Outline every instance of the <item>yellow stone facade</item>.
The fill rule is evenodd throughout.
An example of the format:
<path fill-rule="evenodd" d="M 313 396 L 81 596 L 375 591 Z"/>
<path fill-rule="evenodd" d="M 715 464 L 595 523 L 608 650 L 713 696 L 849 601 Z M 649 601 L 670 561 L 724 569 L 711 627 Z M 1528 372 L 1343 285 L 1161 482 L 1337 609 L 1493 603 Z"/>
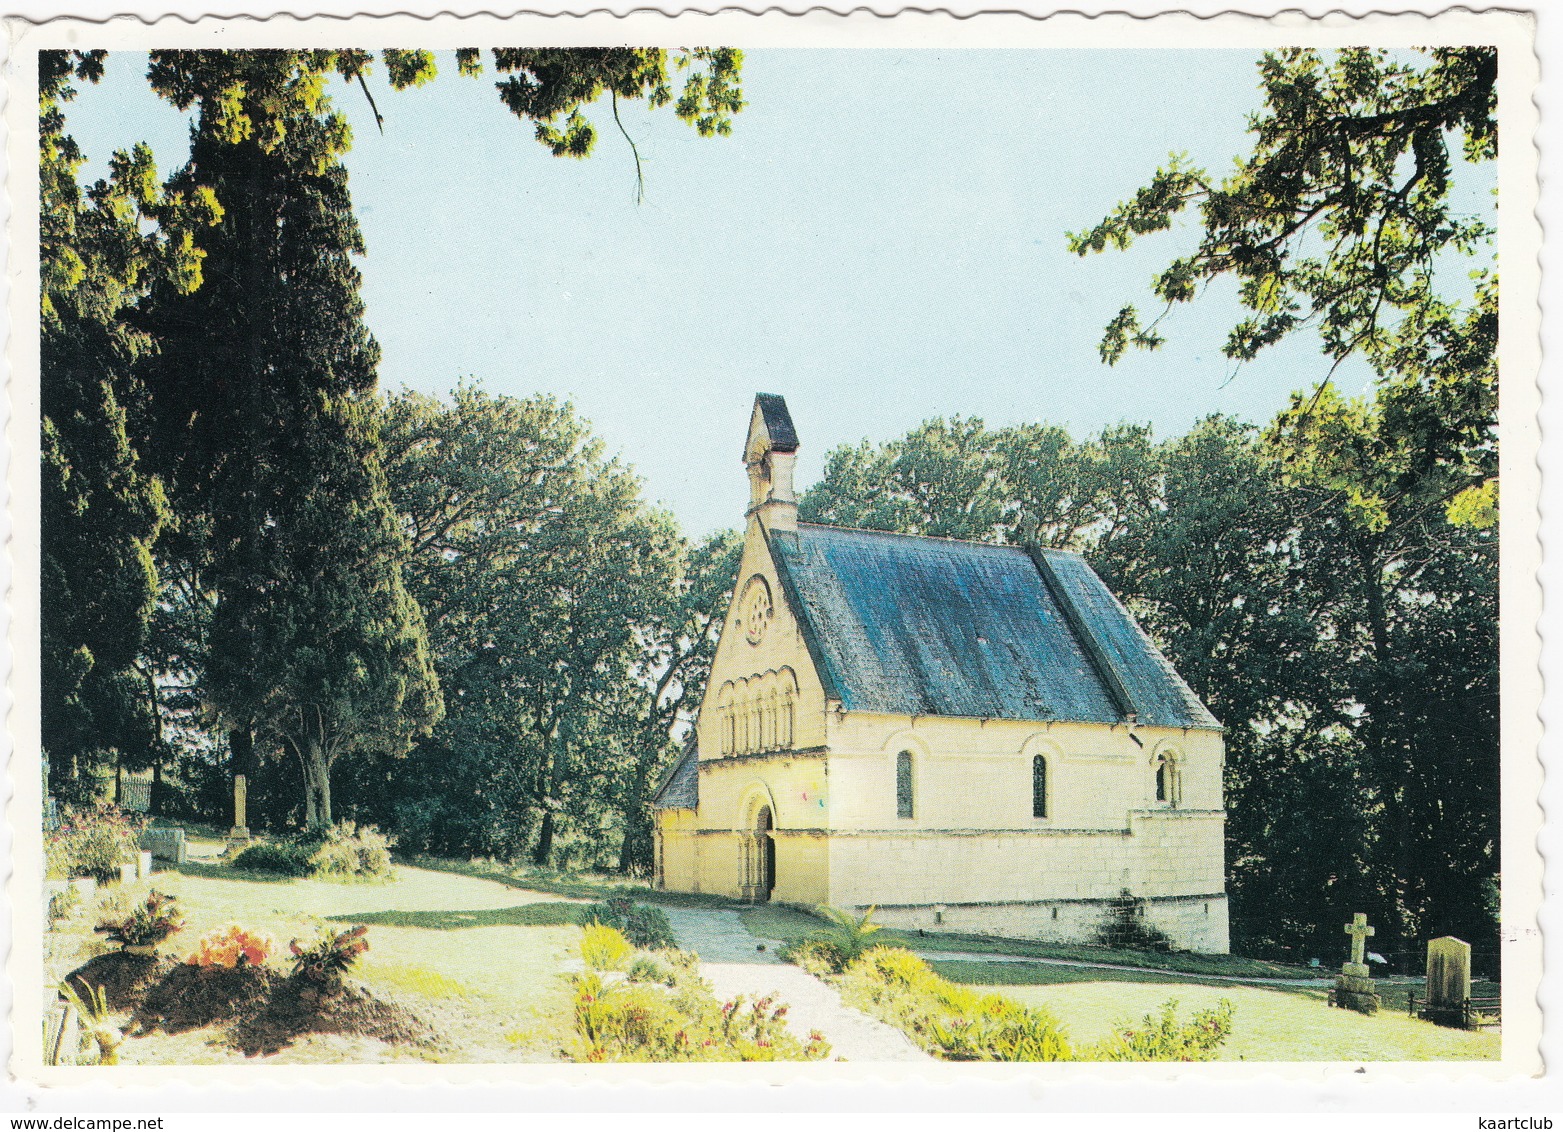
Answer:
<path fill-rule="evenodd" d="M 803 905 L 878 906 L 877 919 L 896 926 L 1064 941 L 1092 941 L 1112 903 L 1128 893 L 1141 902 L 1145 919 L 1183 948 L 1220 954 L 1228 949 L 1223 843 L 1222 740 L 1218 730 L 882 714 L 844 710 L 826 695 L 796 614 L 786 599 L 768 539 L 796 526 L 788 453 L 766 453 L 758 408 L 747 455 L 754 490 L 738 581 L 696 728 L 698 808 L 660 808 L 657 821 L 657 881 L 667 889 Z M 898 759 L 910 774 L 910 817 L 897 781 Z M 1045 765 L 1045 805 L 1035 798 L 1037 756 Z"/>

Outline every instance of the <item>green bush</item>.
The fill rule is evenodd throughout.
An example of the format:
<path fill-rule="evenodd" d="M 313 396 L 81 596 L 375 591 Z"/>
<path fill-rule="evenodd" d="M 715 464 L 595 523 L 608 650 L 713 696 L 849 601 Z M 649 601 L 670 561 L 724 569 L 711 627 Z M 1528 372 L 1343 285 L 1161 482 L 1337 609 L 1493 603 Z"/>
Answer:
<path fill-rule="evenodd" d="M 309 859 L 309 874 L 318 877 L 369 879 L 385 879 L 391 876 L 391 849 L 395 841 L 371 825 L 359 826 L 348 820 L 329 828 Z"/>
<path fill-rule="evenodd" d="M 310 860 L 315 848 L 311 844 L 290 840 L 271 842 L 258 842 L 247 847 L 235 856 L 232 863 L 235 868 L 274 873 L 283 876 L 302 877 L 310 874 Z"/>
<path fill-rule="evenodd" d="M 900 1028 L 920 1047 L 942 1059 L 965 1061 L 1136 1061 L 1211 1060 L 1231 1030 L 1233 1007 L 1224 1000 L 1218 1009 L 1200 1012 L 1187 1023 L 1177 1020 L 1175 1000 L 1166 1004 L 1158 1017 L 1147 1016 L 1141 1026 L 1124 1028 L 1097 1045 L 1075 1049 L 1063 1029 L 1048 1012 L 942 979 L 917 955 L 901 949 L 878 947 L 866 951 L 837 981 L 845 1002 Z"/>
<path fill-rule="evenodd" d="M 837 940 L 824 933 L 817 932 L 783 947 L 780 953 L 781 958 L 802 968 L 813 976 L 820 977 L 842 973 L 850 961 Z"/>
<path fill-rule="evenodd" d="M 145 824 L 144 819 L 126 814 L 111 804 L 101 803 L 94 807 L 66 809 L 59 826 L 45 835 L 46 872 L 53 879 L 91 877 L 102 883 L 117 881 L 120 876 L 120 865 L 135 860 L 140 832 Z"/>
<path fill-rule="evenodd" d="M 1163 1004 L 1159 1015 L 1146 1015 L 1139 1026 L 1124 1029 L 1085 1052 L 1089 1060 L 1112 1061 L 1208 1061 L 1214 1058 L 1220 1046 L 1230 1034 L 1235 1007 L 1229 1000 L 1222 999 L 1217 1007 L 1196 1013 L 1188 1023 L 1180 1022 L 1176 1016 L 1176 999 Z"/>
<path fill-rule="evenodd" d="M 583 1062 L 664 1062 L 822 1060 L 830 1048 L 817 1031 L 802 1043 L 785 1028 L 786 1006 L 767 997 L 748 1004 L 742 996 L 726 1002 L 719 1001 L 701 979 L 681 979 L 673 989 L 650 983 L 607 983 L 596 972 L 572 976 L 575 1035 L 562 1054 L 571 1060 Z M 674 966 L 687 975 L 691 966 L 680 962 Z"/>
<path fill-rule="evenodd" d="M 371 826 L 357 826 L 351 822 L 341 822 L 321 834 L 309 834 L 251 845 L 239 853 L 233 860 L 234 867 L 298 877 L 308 876 L 336 879 L 385 879 L 391 876 L 391 849 L 394 841 Z"/>
<path fill-rule="evenodd" d="M 841 974 L 868 949 L 870 937 L 882 929 L 870 919 L 877 908 L 871 906 L 860 916 L 833 906 L 821 905 L 816 908 L 816 914 L 830 922 L 833 926 L 811 932 L 802 939 L 784 946 L 780 953 L 781 958 L 797 965 L 817 977 Z"/>
<path fill-rule="evenodd" d="M 51 928 L 58 922 L 68 919 L 81 904 L 81 894 L 73 885 L 67 887 L 50 895 L 48 907 L 48 920 Z"/>
<path fill-rule="evenodd" d="M 334 989 L 340 986 L 345 974 L 369 948 L 367 937 L 368 925 L 357 925 L 349 929 L 338 932 L 328 928 L 323 929 L 314 941 L 307 946 L 301 946 L 299 940 L 290 941 L 289 950 L 293 958 L 293 976 L 318 987 Z"/>
<path fill-rule="evenodd" d="M 582 958 L 589 969 L 600 971 L 618 970 L 626 963 L 633 951 L 631 944 L 617 929 L 598 923 L 589 923 L 584 928 L 580 947 Z"/>
<path fill-rule="evenodd" d="M 1074 1059 L 1072 1049 L 1063 1030 L 1047 1012 L 947 981 L 935 973 L 920 957 L 902 949 L 875 946 L 850 965 L 840 981 L 844 1001 L 877 1016 L 904 1031 L 918 1046 L 947 1061 L 1058 1061 Z"/>
<path fill-rule="evenodd" d="M 582 911 L 580 919 L 581 924 L 599 923 L 617 930 L 638 949 L 672 948 L 676 942 L 665 913 L 660 909 L 649 905 L 637 904 L 628 896 L 615 895 L 602 902 L 589 905 Z"/>
<path fill-rule="evenodd" d="M 105 915 L 93 930 L 124 946 L 146 946 L 159 944 L 185 927 L 175 897 L 153 890 L 145 898 L 128 909 L 105 907 Z"/>
<path fill-rule="evenodd" d="M 636 955 L 626 970 L 626 976 L 631 982 L 658 983 L 670 986 L 674 985 L 676 980 L 673 972 L 651 953 L 642 952 Z"/>

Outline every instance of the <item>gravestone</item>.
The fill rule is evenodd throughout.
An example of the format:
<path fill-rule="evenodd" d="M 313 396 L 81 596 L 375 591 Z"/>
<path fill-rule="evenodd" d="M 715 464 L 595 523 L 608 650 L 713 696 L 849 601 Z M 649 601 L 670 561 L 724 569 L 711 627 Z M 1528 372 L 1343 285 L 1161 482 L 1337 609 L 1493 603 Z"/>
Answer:
<path fill-rule="evenodd" d="M 151 852 L 154 858 L 169 862 L 175 865 L 183 865 L 188 860 L 188 849 L 185 832 L 182 828 L 153 827 L 145 830 L 139 840 L 139 847 L 143 850 Z"/>
<path fill-rule="evenodd" d="M 1342 973 L 1336 976 L 1332 1003 L 1336 1006 L 1367 1014 L 1375 1014 L 1381 1005 L 1374 981 L 1365 962 L 1366 939 L 1376 933 L 1375 929 L 1368 925 L 1364 913 L 1356 913 L 1351 924 L 1346 924 L 1343 931 L 1352 936 L 1351 959 L 1342 965 Z"/>
<path fill-rule="evenodd" d="M 1471 950 L 1470 945 L 1454 937 L 1442 937 L 1428 942 L 1427 951 L 1424 1018 L 1441 1025 L 1468 1029 L 1471 1023 L 1468 1006 L 1471 995 L 1470 962 Z"/>
<path fill-rule="evenodd" d="M 247 779 L 245 775 L 234 775 L 234 825 L 227 838 L 227 844 L 231 848 L 247 845 L 252 838 L 247 827 Z"/>

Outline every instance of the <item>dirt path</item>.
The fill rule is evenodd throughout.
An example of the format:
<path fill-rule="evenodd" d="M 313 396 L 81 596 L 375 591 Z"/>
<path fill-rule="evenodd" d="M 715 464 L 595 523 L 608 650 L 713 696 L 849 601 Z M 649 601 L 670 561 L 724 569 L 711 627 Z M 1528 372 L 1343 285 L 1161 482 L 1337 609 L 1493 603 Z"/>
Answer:
<path fill-rule="evenodd" d="M 902 1032 L 842 1003 L 838 991 L 799 968 L 782 962 L 779 957 L 780 941 L 756 939 L 743 924 L 738 913 L 730 910 L 666 908 L 666 913 L 680 947 L 698 953 L 701 959 L 701 972 L 718 996 L 726 1000 L 743 994 L 750 1001 L 769 995 L 788 1005 L 787 1026 L 801 1040 L 806 1041 L 811 1031 L 820 1031 L 832 1047 L 832 1057 L 849 1061 L 929 1061 L 931 1057 L 915 1046 Z"/>

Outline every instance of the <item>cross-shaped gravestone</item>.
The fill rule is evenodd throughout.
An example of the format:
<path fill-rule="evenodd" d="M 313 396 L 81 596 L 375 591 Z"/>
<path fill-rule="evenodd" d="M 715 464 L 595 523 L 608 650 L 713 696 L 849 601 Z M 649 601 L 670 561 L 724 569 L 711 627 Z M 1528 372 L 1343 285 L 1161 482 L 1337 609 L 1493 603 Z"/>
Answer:
<path fill-rule="evenodd" d="M 1365 914 L 1355 913 L 1352 923 L 1344 926 L 1344 931 L 1352 937 L 1351 960 L 1343 964 L 1341 974 L 1336 977 L 1332 1001 L 1334 1005 L 1369 1014 L 1375 1014 L 1381 1004 L 1374 982 L 1364 961 L 1366 940 L 1375 933 L 1375 929 L 1368 925 Z"/>
<path fill-rule="evenodd" d="M 1344 926 L 1345 933 L 1353 936 L 1351 963 L 1360 966 L 1364 964 L 1366 939 L 1375 934 L 1375 929 L 1367 924 L 1366 916 L 1362 913 L 1355 913 L 1352 923 Z"/>

